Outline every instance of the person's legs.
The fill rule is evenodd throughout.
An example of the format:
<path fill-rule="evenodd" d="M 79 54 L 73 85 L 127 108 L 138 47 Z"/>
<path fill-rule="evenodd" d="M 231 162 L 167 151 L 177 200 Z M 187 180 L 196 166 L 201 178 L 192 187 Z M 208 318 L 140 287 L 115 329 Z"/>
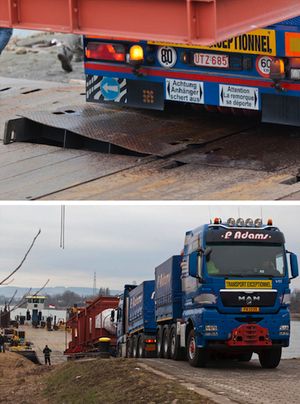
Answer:
<path fill-rule="evenodd" d="M 59 54 L 58 53 L 58 58 L 61 62 L 62 64 L 62 68 L 66 71 L 71 72 L 73 69 L 71 63 L 74 54 L 74 62 L 78 62 L 83 60 L 83 40 L 81 35 L 71 34 L 67 34 L 65 44 L 63 48 Z"/>
<path fill-rule="evenodd" d="M 2 52 L 4 48 L 5 48 L 9 41 L 11 36 L 12 36 L 13 29 L 7 28 L 0 28 L 0 56 Z"/>
<path fill-rule="evenodd" d="M 67 36 L 65 46 L 66 51 L 68 56 L 71 61 L 73 57 L 74 55 L 74 60 L 79 59 L 83 60 L 83 40 L 81 35 L 71 34 L 67 34 Z"/>

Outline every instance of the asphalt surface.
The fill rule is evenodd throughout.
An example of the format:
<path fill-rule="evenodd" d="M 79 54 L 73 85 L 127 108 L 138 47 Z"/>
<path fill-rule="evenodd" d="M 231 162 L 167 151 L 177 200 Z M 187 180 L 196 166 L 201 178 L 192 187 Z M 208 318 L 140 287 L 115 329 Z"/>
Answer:
<path fill-rule="evenodd" d="M 258 360 L 252 360 L 248 363 L 244 363 L 235 361 L 209 361 L 206 368 L 192 368 L 187 361 L 180 362 L 162 359 L 143 359 L 143 363 L 166 374 L 173 376 L 178 382 L 186 384 L 191 388 L 196 389 L 201 389 L 198 391 L 219 403 L 229 403 L 225 398 L 237 403 L 250 404 L 298 404 L 300 400 L 300 359 L 286 359 L 282 360 L 276 369 L 266 369 L 262 368 Z M 207 389 L 212 395 L 208 393 L 204 394 Z"/>

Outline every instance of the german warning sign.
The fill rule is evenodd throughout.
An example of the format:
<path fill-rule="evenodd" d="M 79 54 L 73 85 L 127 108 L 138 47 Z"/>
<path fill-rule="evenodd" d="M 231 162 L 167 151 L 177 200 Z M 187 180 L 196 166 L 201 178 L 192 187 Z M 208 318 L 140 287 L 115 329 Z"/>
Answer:
<path fill-rule="evenodd" d="M 219 105 L 226 107 L 248 109 L 257 110 L 259 109 L 258 94 L 258 88 L 239 86 L 226 85 L 220 84 L 219 87 Z"/>
<path fill-rule="evenodd" d="M 203 89 L 203 82 L 185 80 L 175 79 L 166 79 L 166 99 L 168 100 L 184 102 L 193 103 L 204 104 Z"/>

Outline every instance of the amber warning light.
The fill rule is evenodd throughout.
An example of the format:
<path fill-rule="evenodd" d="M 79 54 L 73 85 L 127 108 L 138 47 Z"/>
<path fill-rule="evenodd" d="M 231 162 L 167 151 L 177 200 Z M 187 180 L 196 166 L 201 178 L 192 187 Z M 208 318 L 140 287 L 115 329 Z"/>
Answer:
<path fill-rule="evenodd" d="M 89 42 L 87 45 L 86 51 L 86 55 L 88 59 L 97 59 L 109 61 L 117 61 L 124 62 L 125 60 L 125 47 L 121 44 L 97 43 L 99 42 Z"/>

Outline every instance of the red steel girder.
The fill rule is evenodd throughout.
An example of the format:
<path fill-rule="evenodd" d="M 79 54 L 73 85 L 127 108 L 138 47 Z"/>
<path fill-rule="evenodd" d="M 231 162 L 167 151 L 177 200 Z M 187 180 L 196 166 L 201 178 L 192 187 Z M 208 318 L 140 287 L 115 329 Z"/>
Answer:
<path fill-rule="evenodd" d="M 215 43 L 300 15 L 300 0 L 157 0 L 0 0 L 0 26 L 45 31 L 95 35 L 108 37 L 178 43 L 209 46 Z"/>

